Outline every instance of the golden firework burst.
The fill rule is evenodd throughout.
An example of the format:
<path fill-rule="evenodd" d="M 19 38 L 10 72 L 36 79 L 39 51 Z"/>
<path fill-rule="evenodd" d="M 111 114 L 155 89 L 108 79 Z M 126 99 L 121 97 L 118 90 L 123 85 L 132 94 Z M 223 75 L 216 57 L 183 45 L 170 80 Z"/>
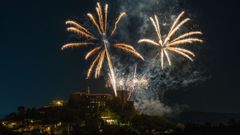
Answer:
<path fill-rule="evenodd" d="M 184 45 L 191 44 L 195 42 L 202 42 L 204 41 L 196 37 L 192 37 L 198 35 L 202 35 L 202 32 L 198 31 L 193 31 L 186 33 L 183 34 L 173 39 L 172 38 L 180 28 L 190 20 L 191 19 L 187 18 L 181 21 L 180 20 L 184 14 L 184 12 L 182 12 L 176 19 L 170 29 L 165 39 L 162 35 L 158 18 L 155 14 L 154 17 L 150 17 L 150 19 L 155 30 L 158 38 L 158 40 L 156 43 L 154 40 L 150 39 L 141 39 L 137 42 L 140 43 L 147 43 L 156 46 L 160 48 L 160 57 L 161 61 L 161 65 L 162 69 L 164 68 L 164 64 L 166 60 L 171 67 L 172 63 L 171 59 L 169 55 L 169 52 L 173 52 L 178 54 L 192 61 L 193 61 L 193 57 L 195 57 L 195 54 L 192 52 L 186 49 L 180 47 L 178 46 Z"/>
<path fill-rule="evenodd" d="M 95 66 L 95 78 L 99 78 L 105 59 L 106 59 L 108 64 L 109 70 L 109 74 L 115 94 L 116 96 L 116 83 L 115 76 L 111 59 L 110 49 L 109 48 L 111 44 L 109 43 L 108 39 L 109 37 L 114 35 L 115 34 L 118 27 L 118 25 L 121 20 L 126 14 L 125 12 L 120 13 L 120 14 L 116 20 L 112 32 L 108 31 L 108 4 L 105 4 L 105 6 L 103 10 L 102 7 L 100 3 L 97 3 L 96 11 L 98 19 L 98 20 L 95 18 L 93 14 L 89 13 L 87 13 L 87 15 L 92 24 L 97 28 L 98 34 L 94 34 L 91 32 L 86 28 L 80 24 L 74 21 L 66 21 L 66 24 L 71 26 L 67 28 L 67 31 L 74 33 L 82 37 L 89 39 L 88 41 L 92 41 L 90 42 L 85 42 L 69 43 L 62 46 L 62 50 L 69 48 L 79 47 L 84 46 L 94 46 L 94 48 L 87 53 L 85 57 L 85 61 L 86 60 L 90 57 L 96 55 L 95 59 L 94 59 L 89 68 L 87 74 L 87 78 L 88 80 Z M 140 53 L 137 52 L 133 46 L 123 43 L 118 43 L 111 45 L 114 47 L 120 49 L 133 55 L 143 60 L 144 60 Z M 101 44 L 95 41 L 97 40 L 101 40 Z"/>

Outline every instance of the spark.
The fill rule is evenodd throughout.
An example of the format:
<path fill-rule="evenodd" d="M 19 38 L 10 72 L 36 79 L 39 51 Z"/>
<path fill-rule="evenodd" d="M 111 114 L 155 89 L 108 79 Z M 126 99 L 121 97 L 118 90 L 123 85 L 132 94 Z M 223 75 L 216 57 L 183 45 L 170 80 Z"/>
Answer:
<path fill-rule="evenodd" d="M 68 33 L 69 32 L 72 32 L 79 35 L 83 37 L 95 39 L 95 37 L 89 34 L 88 33 L 81 30 L 77 28 L 73 27 L 71 27 L 67 28 Z"/>
<path fill-rule="evenodd" d="M 101 47 L 97 47 L 88 52 L 86 56 L 85 55 L 85 60 L 89 60 L 87 59 L 96 53 L 101 49 Z"/>
<path fill-rule="evenodd" d="M 81 43 L 70 43 L 64 45 L 64 47 L 63 45 L 61 49 L 63 50 L 69 48 L 73 48 L 82 46 L 95 45 L 94 43 L 87 42 L 83 42 Z"/>
<path fill-rule="evenodd" d="M 122 18 L 122 17 L 126 15 L 125 11 L 124 13 L 123 11 L 122 14 L 121 12 L 116 22 L 115 23 L 114 28 L 111 34 L 112 35 L 114 35 L 117 28 L 118 24 Z"/>
<path fill-rule="evenodd" d="M 144 60 L 144 59 L 141 55 L 141 54 L 136 51 L 131 45 L 123 44 L 114 44 L 115 47 L 123 50 L 132 54 L 132 55 L 136 55 L 135 56 L 140 58 L 140 59 Z"/>
<path fill-rule="evenodd" d="M 129 53 L 130 54 L 143 60 L 145 59 L 141 56 L 141 54 L 136 51 L 133 46 L 126 44 L 122 43 L 110 44 L 108 38 L 115 34 L 117 30 L 118 26 L 118 25 L 121 20 L 126 14 L 125 12 L 121 12 L 116 21 L 113 28 L 112 32 L 109 33 L 108 28 L 109 27 L 108 22 L 108 4 L 105 4 L 105 6 L 103 9 L 101 5 L 98 1 L 96 9 L 97 17 L 96 19 L 93 14 L 89 13 L 87 13 L 87 17 L 88 17 L 93 26 L 95 26 L 98 32 L 98 35 L 94 34 L 91 32 L 86 28 L 80 24 L 74 21 L 69 20 L 65 23 L 70 26 L 67 30 L 68 31 L 78 35 L 81 37 L 87 38 L 88 40 L 92 40 L 92 42 L 90 42 L 70 43 L 62 46 L 62 50 L 69 48 L 72 48 L 84 46 L 89 46 L 91 45 L 95 47 L 86 54 L 85 59 L 86 60 L 95 55 L 96 55 L 95 59 L 94 60 L 91 64 L 88 70 L 86 79 L 89 79 L 95 67 L 95 78 L 98 78 L 100 75 L 106 58 L 109 72 L 109 77 L 111 81 L 111 84 L 113 88 L 115 96 L 117 96 L 116 77 L 115 78 L 114 68 L 112 63 L 110 47 L 112 46 L 115 48 L 117 48 Z M 97 42 L 101 40 L 101 43 Z"/>
<path fill-rule="evenodd" d="M 79 24 L 73 21 L 66 21 L 66 25 L 71 25 L 87 33 L 87 34 L 94 35 L 88 31 L 88 30 Z"/>
<path fill-rule="evenodd" d="M 137 65 L 136 63 L 134 70 L 131 74 L 127 75 L 123 75 L 122 72 L 117 72 L 120 74 L 117 74 L 116 79 L 116 87 L 121 90 L 125 90 L 128 91 L 128 100 L 132 100 L 134 98 L 136 90 L 144 90 L 148 89 L 149 85 L 149 80 L 146 74 L 141 74 L 137 73 Z M 106 87 L 111 87 L 111 79 L 109 79 L 106 84 Z"/>
<path fill-rule="evenodd" d="M 183 45 L 190 45 L 193 43 L 197 42 L 201 43 L 204 41 L 203 40 L 192 36 L 201 35 L 202 35 L 202 32 L 198 31 L 193 31 L 186 33 L 185 33 L 174 39 L 171 38 L 176 34 L 177 31 L 181 29 L 181 27 L 189 21 L 191 20 L 188 18 L 187 18 L 182 21 L 180 21 L 180 20 L 184 14 L 184 12 L 181 12 L 172 25 L 166 37 L 165 38 L 161 35 L 161 31 L 159 21 L 157 16 L 155 14 L 154 17 L 150 17 L 150 19 L 155 30 L 157 34 L 158 39 L 158 43 L 153 40 L 144 38 L 139 40 L 138 43 L 147 43 L 156 46 L 160 48 L 160 53 L 161 67 L 163 70 L 164 66 L 165 60 L 167 60 L 169 66 L 173 65 L 172 64 L 171 57 L 170 59 L 169 52 L 173 52 L 178 54 L 190 60 L 191 61 L 193 61 L 193 57 L 195 57 L 194 53 L 186 49 L 178 47 L 178 46 Z"/>

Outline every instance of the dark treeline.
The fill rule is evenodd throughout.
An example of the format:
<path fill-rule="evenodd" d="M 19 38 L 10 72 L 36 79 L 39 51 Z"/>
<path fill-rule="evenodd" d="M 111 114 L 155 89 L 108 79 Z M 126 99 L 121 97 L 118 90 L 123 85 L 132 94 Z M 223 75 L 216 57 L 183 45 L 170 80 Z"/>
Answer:
<path fill-rule="evenodd" d="M 213 124 L 209 122 L 208 122 L 204 124 L 197 124 L 189 123 L 185 124 L 184 130 L 183 130 L 180 132 L 175 132 L 174 135 L 239 135 L 240 133 L 240 120 L 230 119 L 229 121 L 225 123 Z"/>

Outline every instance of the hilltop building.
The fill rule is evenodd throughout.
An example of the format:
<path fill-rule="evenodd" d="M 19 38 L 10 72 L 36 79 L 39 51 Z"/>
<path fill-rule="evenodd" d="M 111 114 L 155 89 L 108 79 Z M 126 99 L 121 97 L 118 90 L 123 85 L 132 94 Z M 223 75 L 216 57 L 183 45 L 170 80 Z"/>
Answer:
<path fill-rule="evenodd" d="M 112 94 L 106 93 L 91 93 L 89 89 L 87 92 L 75 92 L 71 94 L 69 99 L 68 102 L 69 105 L 74 107 L 78 107 L 82 108 L 80 107 L 94 108 L 105 107 L 108 100 L 112 100 L 114 96 Z"/>

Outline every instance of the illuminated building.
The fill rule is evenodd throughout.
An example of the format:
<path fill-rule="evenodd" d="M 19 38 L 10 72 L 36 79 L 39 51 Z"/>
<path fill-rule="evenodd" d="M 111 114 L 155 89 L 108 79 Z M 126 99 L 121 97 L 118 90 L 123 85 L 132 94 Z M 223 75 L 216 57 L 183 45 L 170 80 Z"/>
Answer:
<path fill-rule="evenodd" d="M 57 100 L 53 100 L 50 106 L 55 107 L 59 107 L 64 105 L 65 103 L 65 101 L 60 99 L 55 99 Z"/>
<path fill-rule="evenodd" d="M 102 116 L 101 119 L 105 122 L 110 125 L 117 125 L 118 123 L 118 121 L 117 120 L 112 118 L 113 117 L 107 116 Z"/>
<path fill-rule="evenodd" d="M 83 108 L 95 108 L 104 107 L 106 106 L 106 102 L 109 100 L 113 99 L 113 95 L 112 94 L 104 93 L 90 93 L 90 90 L 86 91 L 88 92 L 78 92 L 72 93 L 70 97 L 68 102 L 70 106 L 78 107 Z"/>

